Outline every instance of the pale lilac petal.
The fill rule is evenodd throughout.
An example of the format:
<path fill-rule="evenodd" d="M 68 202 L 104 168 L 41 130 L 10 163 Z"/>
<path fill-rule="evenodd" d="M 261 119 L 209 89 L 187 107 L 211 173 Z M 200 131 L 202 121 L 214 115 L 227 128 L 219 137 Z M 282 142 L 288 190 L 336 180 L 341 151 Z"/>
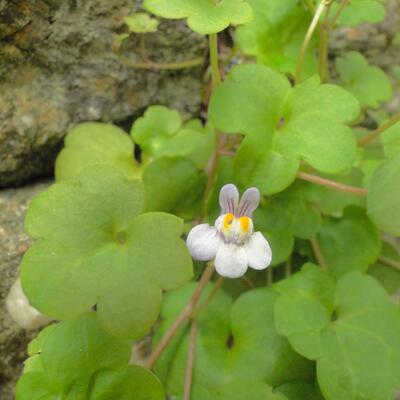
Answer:
<path fill-rule="evenodd" d="M 272 258 L 272 252 L 268 242 L 262 234 L 261 232 L 255 232 L 250 238 L 248 242 L 242 247 L 246 253 L 249 267 L 257 270 L 261 270 L 267 268 L 271 262 Z"/>
<path fill-rule="evenodd" d="M 14 321 L 20 326 L 25 329 L 36 329 L 41 327 L 51 322 L 51 319 L 41 313 L 33 307 L 30 304 L 21 286 L 19 277 L 14 283 L 11 288 L 9 293 L 6 299 L 6 306 L 9 313 Z"/>
<path fill-rule="evenodd" d="M 208 224 L 201 224 L 192 228 L 188 235 L 186 243 L 190 253 L 195 260 L 203 261 L 207 261 L 215 258 L 220 241 L 218 233 L 215 227 L 213 227 Z"/>
<path fill-rule="evenodd" d="M 260 201 L 260 193 L 257 188 L 253 187 L 246 190 L 243 194 L 237 207 L 236 206 L 235 214 L 237 217 L 246 216 L 252 218 L 252 214 L 258 206 Z"/>
<path fill-rule="evenodd" d="M 238 246 L 234 244 L 230 244 L 222 243 L 217 252 L 215 260 L 215 269 L 221 276 L 233 279 L 234 278 L 238 278 L 244 275 L 247 269 L 248 264 L 246 254 L 242 247 Z"/>
<path fill-rule="evenodd" d="M 231 184 L 227 184 L 222 187 L 220 191 L 219 198 L 219 202 L 221 209 L 221 214 L 231 213 L 233 214 L 237 205 L 239 201 L 239 193 L 235 185 Z"/>

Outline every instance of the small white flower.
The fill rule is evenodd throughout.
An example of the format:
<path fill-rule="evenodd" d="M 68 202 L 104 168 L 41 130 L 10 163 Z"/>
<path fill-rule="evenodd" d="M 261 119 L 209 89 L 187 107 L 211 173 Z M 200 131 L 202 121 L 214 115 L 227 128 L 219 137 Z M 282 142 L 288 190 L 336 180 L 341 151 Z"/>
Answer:
<path fill-rule="evenodd" d="M 30 304 L 23 290 L 21 284 L 19 277 L 14 283 L 11 288 L 6 299 L 6 306 L 8 311 L 12 318 L 18 325 L 27 330 L 36 329 L 48 324 L 52 321 L 51 319 L 41 313 L 33 307 Z"/>
<path fill-rule="evenodd" d="M 187 245 L 192 256 L 195 260 L 204 261 L 215 259 L 215 268 L 220 275 L 230 278 L 237 278 L 244 275 L 248 267 L 258 270 L 266 269 L 272 260 L 272 253 L 268 242 L 261 232 L 253 232 L 252 214 L 259 204 L 260 196 L 258 189 L 252 188 L 246 190 L 239 202 L 239 193 L 235 185 L 229 184 L 222 187 L 219 197 L 219 201 L 221 208 L 221 214 L 217 219 L 214 227 L 207 224 L 201 224 L 194 227 L 189 233 L 187 239 Z"/>

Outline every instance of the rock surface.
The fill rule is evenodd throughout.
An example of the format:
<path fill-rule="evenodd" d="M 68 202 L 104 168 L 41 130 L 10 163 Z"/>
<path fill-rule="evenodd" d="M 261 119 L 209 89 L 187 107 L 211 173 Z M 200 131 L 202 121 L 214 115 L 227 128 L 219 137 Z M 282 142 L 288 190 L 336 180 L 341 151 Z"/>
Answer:
<path fill-rule="evenodd" d="M 52 172 L 54 158 L 67 131 L 77 122 L 89 120 L 113 121 L 127 126 L 148 104 L 164 104 L 191 114 L 198 112 L 200 104 L 200 67 L 173 70 L 158 70 L 133 67 L 132 62 L 143 61 L 139 54 L 141 35 L 132 34 L 120 45 L 117 37 L 125 28 L 123 17 L 140 8 L 140 0 L 0 0 L 0 187 L 15 186 Z M 205 38 L 190 31 L 184 22 L 161 21 L 158 32 L 147 34 L 145 39 L 148 57 L 154 62 L 161 63 L 193 59 L 204 55 Z"/>
<path fill-rule="evenodd" d="M 9 400 L 13 399 L 13 388 L 16 380 L 22 368 L 22 363 L 26 357 L 26 350 L 27 342 L 38 332 L 27 332 L 18 327 L 9 316 L 5 308 L 5 299 L 12 284 L 15 280 L 18 274 L 18 266 L 22 256 L 29 247 L 30 241 L 28 237 L 24 232 L 23 223 L 28 204 L 35 194 L 45 189 L 49 185 L 46 183 L 31 185 L 18 190 L 14 189 L 3 190 L 0 194 L 0 311 L 0 400 Z"/>

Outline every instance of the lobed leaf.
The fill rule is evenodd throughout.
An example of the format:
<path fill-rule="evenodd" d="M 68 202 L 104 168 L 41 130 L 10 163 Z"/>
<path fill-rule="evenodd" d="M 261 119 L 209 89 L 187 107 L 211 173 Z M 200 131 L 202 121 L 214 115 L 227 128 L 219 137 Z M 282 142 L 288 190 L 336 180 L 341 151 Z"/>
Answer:
<path fill-rule="evenodd" d="M 143 7 L 147 10 L 161 17 L 172 19 L 180 19 L 187 18 L 188 26 L 194 31 L 201 34 L 210 34 L 219 32 L 231 25 L 238 25 L 246 23 L 252 19 L 252 9 L 246 1 L 242 0 L 220 0 L 217 2 L 206 0 L 144 0 Z"/>
<path fill-rule="evenodd" d="M 193 388 L 194 400 L 219 398 L 221 388 L 233 385 L 240 394 L 243 390 L 251 390 L 244 381 L 255 381 L 274 386 L 290 380 L 301 379 L 309 379 L 313 373 L 313 365 L 302 358 L 296 355 L 283 338 L 276 332 L 273 321 L 273 306 L 277 295 L 272 290 L 263 288 L 247 292 L 232 304 L 232 300 L 221 290 L 215 295 L 210 303 L 199 313 L 196 346 L 196 361 L 194 369 Z M 183 327 L 156 365 L 156 372 L 165 383 L 168 393 L 179 397 L 183 390 L 182 375 L 185 369 L 188 343 L 187 327 Z M 159 339 L 188 300 L 195 287 L 194 283 L 190 284 L 166 296 L 162 312 L 163 320 L 159 329 L 156 333 L 156 341 Z M 254 388 L 254 396 L 267 395 L 268 387 L 257 384 Z M 204 294 L 205 299 L 212 289 L 211 283 Z M 228 399 L 227 394 L 232 392 L 232 388 L 222 399 Z"/>
<path fill-rule="evenodd" d="M 352 0 L 343 10 L 338 20 L 338 24 L 341 26 L 351 26 L 358 25 L 365 22 L 373 23 L 377 23 L 383 21 L 386 15 L 385 0 Z M 341 5 L 335 2 L 332 5 L 332 12 L 334 16 L 335 14 L 340 6 Z"/>
<path fill-rule="evenodd" d="M 338 86 L 327 84 L 321 84 L 317 78 L 312 78 L 291 89 L 286 78 L 261 65 L 241 65 L 234 68 L 228 76 L 227 80 L 216 89 L 211 99 L 209 111 L 210 118 L 217 128 L 229 133 L 240 133 L 246 136 L 239 149 L 235 161 L 235 174 L 240 186 L 257 186 L 265 194 L 271 194 L 281 191 L 292 183 L 296 176 L 301 158 L 320 172 L 338 174 L 351 168 L 357 153 L 356 141 L 352 131 L 347 125 L 357 117 L 360 111 L 358 102 L 353 96 Z"/>
<path fill-rule="evenodd" d="M 61 181 L 69 179 L 78 175 L 87 167 L 98 165 L 107 165 L 115 167 L 124 174 L 127 178 L 131 179 L 139 177 L 141 173 L 141 169 L 134 159 L 134 145 L 127 134 L 119 128 L 113 125 L 109 124 L 93 122 L 86 122 L 77 125 L 69 132 L 65 139 L 65 146 L 58 155 L 56 162 L 55 170 L 56 180 Z"/>
<path fill-rule="evenodd" d="M 202 206 L 203 194 L 206 183 L 206 175 L 200 172 L 193 163 L 189 160 L 181 158 L 160 158 L 148 165 L 145 169 L 143 175 L 143 182 L 145 187 L 146 197 L 146 211 L 153 211 L 155 210 L 171 212 L 189 218 L 198 215 Z"/>
<path fill-rule="evenodd" d="M 143 117 L 138 118 L 133 125 L 131 130 L 131 134 L 136 143 L 140 145 L 143 152 L 142 158 L 183 157 L 191 159 L 199 168 L 203 168 L 208 161 L 211 155 L 213 147 L 213 132 L 210 126 L 203 126 L 199 120 L 191 120 L 183 124 L 180 116 L 178 112 L 163 106 L 150 106 L 146 111 Z"/>
<path fill-rule="evenodd" d="M 349 207 L 345 209 L 342 219 L 325 220 L 317 237 L 321 250 L 323 256 L 330 271 L 336 278 L 352 270 L 366 271 L 377 259 L 380 253 L 380 239 L 379 232 L 366 215 L 364 210 L 356 207 Z"/>
<path fill-rule="evenodd" d="M 399 386 L 400 328 L 400 313 L 384 290 L 373 278 L 363 275 L 359 272 L 352 272 L 340 278 L 332 296 L 333 282 L 327 273 L 319 270 L 314 266 L 306 265 L 303 270 L 276 286 L 281 293 L 275 305 L 275 318 L 278 331 L 285 336 L 300 354 L 317 360 L 317 370 L 318 382 L 324 397 L 328 400 L 338 399 L 349 400 L 360 398 L 368 400 L 392 399 L 394 391 Z"/>
<path fill-rule="evenodd" d="M 273 258 L 272 265 L 277 265 L 288 259 L 293 250 L 294 242 L 294 236 L 305 239 L 312 238 L 319 231 L 321 223 L 321 216 L 315 207 L 309 203 L 304 190 L 305 184 L 298 182 L 279 194 L 272 196 L 267 204 L 259 207 L 255 214 L 255 225 L 256 229 L 261 231 L 269 240 L 272 250 Z"/>
<path fill-rule="evenodd" d="M 245 54 L 256 56 L 258 64 L 263 64 L 271 67 L 281 72 L 294 74 L 301 46 L 303 42 L 309 25 L 311 21 L 311 14 L 302 4 L 295 0 L 248 0 L 249 4 L 253 7 L 255 16 L 253 20 L 238 28 L 236 35 L 236 41 Z M 306 76 L 310 76 L 316 72 L 316 64 L 315 51 L 317 43 L 314 37 L 310 43 L 305 59 L 305 72 Z"/>
<path fill-rule="evenodd" d="M 162 386 L 155 376 L 141 367 L 128 365 L 131 353 L 131 344 L 129 340 L 114 337 L 103 330 L 97 318 L 95 313 L 87 313 L 72 321 L 66 321 L 45 328 L 40 335 L 40 348 L 30 347 L 30 360 L 36 358 L 36 368 L 25 370 L 16 387 L 16 400 L 22 400 L 26 399 L 33 400 L 51 399 L 96 400 L 115 398 L 122 399 L 149 400 L 164 400 L 164 391 Z"/>
<path fill-rule="evenodd" d="M 35 242 L 25 255 L 21 264 L 21 277 L 24 290 L 33 306 L 54 319 L 70 319 L 78 316 L 96 305 L 99 318 L 108 330 L 117 335 L 137 338 L 143 336 L 157 319 L 163 291 L 175 288 L 188 281 L 192 275 L 192 263 L 184 242 L 180 238 L 184 224 L 178 217 L 158 212 L 141 214 L 144 206 L 142 185 L 137 181 L 127 181 L 123 175 L 113 168 L 104 166 L 89 169 L 76 178 L 56 184 L 33 200 L 26 218 L 26 229 Z"/>
<path fill-rule="evenodd" d="M 381 230 L 394 235 L 400 235 L 400 181 L 398 177 L 400 176 L 400 154 L 381 163 L 374 171 L 369 183 L 367 201 L 367 206 L 368 214 L 372 220 Z"/>
<path fill-rule="evenodd" d="M 381 102 L 388 101 L 392 97 L 393 91 L 391 83 L 388 77 L 383 70 L 378 67 L 369 65 L 367 61 L 363 55 L 357 52 L 352 51 L 347 53 L 344 57 L 338 57 L 335 61 L 336 68 L 339 72 L 340 78 L 343 83 L 343 87 L 355 96 L 363 107 L 367 107 L 378 108 Z"/>
<path fill-rule="evenodd" d="M 124 21 L 127 26 L 131 32 L 138 33 L 149 33 L 156 32 L 158 27 L 159 23 L 156 19 L 152 18 L 147 14 L 143 13 L 134 13 L 124 17 Z"/>
<path fill-rule="evenodd" d="M 376 263 L 371 266 L 368 270 L 368 273 L 381 283 L 382 286 L 386 289 L 389 294 L 395 294 L 399 291 L 400 285 L 400 271 L 388 265 L 379 259 L 378 259 Z M 395 261 L 396 262 L 400 262 L 400 256 L 398 250 L 393 246 L 387 242 L 382 241 L 382 250 L 381 255 Z"/>

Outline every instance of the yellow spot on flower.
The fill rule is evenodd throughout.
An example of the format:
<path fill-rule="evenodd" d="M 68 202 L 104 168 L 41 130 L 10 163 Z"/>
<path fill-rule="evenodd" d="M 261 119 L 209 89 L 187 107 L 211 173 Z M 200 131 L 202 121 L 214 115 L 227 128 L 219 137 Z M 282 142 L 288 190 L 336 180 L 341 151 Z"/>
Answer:
<path fill-rule="evenodd" d="M 242 230 L 243 231 L 247 233 L 249 231 L 251 222 L 249 217 L 245 216 L 243 216 L 239 218 L 240 225 Z"/>
<path fill-rule="evenodd" d="M 224 229 L 228 229 L 234 220 L 235 218 L 233 214 L 232 213 L 228 213 L 224 216 L 223 223 L 223 227 Z"/>

